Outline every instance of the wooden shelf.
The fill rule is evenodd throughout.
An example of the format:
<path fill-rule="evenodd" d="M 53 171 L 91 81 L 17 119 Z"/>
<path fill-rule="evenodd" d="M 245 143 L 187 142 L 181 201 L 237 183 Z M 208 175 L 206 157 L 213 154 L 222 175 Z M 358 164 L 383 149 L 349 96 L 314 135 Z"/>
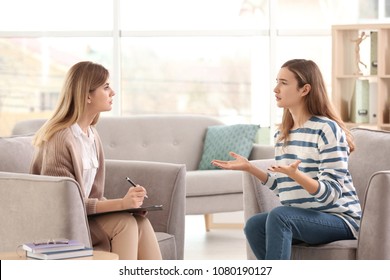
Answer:
<path fill-rule="evenodd" d="M 381 129 L 390 130 L 390 62 L 390 24 L 357 24 L 355 25 L 336 25 L 332 26 L 332 101 L 337 109 L 340 113 L 343 120 L 347 123 L 348 127 L 366 127 L 374 129 Z M 364 89 L 370 89 L 356 92 L 356 83 L 365 83 Z M 361 37 L 363 33 L 366 35 L 358 45 L 356 40 Z M 359 99 L 359 94 L 366 97 Z M 364 115 L 367 108 L 368 115 Z M 361 105 L 359 104 L 358 100 L 362 100 Z M 374 67 L 372 62 L 378 66 Z M 364 63 L 368 67 L 363 67 Z M 355 110 L 355 114 L 351 113 Z"/>

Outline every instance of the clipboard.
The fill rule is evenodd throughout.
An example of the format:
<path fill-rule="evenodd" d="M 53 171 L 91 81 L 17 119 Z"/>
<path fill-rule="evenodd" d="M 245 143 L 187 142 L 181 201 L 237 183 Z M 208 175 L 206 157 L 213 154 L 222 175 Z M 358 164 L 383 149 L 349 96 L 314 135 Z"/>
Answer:
<path fill-rule="evenodd" d="M 87 216 L 89 217 L 101 215 L 116 213 L 124 212 L 131 213 L 136 213 L 143 212 L 148 211 L 146 212 L 152 211 L 156 211 L 163 210 L 163 205 L 152 205 L 148 206 L 145 206 L 137 208 L 131 208 L 127 209 L 110 211 L 98 213 L 90 214 Z"/>

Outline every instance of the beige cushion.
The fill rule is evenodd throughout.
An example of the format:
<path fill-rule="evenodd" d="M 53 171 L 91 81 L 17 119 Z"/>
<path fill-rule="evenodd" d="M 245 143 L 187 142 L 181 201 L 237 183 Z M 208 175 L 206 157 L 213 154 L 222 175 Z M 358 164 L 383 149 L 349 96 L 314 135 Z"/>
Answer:
<path fill-rule="evenodd" d="M 0 171 L 12 172 L 19 173 L 28 173 L 33 155 L 34 150 L 32 144 L 32 136 L 24 136 L 22 137 L 8 137 L 0 138 Z"/>
<path fill-rule="evenodd" d="M 199 170 L 195 171 L 188 171 L 186 177 L 186 197 L 198 196 L 221 195 L 238 193 L 242 193 L 242 172 L 238 171 L 226 170 Z"/>

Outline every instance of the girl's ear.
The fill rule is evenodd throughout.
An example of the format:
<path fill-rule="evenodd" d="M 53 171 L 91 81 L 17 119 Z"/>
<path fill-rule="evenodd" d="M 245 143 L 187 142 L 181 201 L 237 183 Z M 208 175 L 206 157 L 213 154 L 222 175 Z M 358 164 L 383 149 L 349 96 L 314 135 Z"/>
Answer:
<path fill-rule="evenodd" d="M 305 84 L 302 88 L 302 96 L 306 96 L 310 91 L 311 89 L 311 85 L 309 84 Z"/>

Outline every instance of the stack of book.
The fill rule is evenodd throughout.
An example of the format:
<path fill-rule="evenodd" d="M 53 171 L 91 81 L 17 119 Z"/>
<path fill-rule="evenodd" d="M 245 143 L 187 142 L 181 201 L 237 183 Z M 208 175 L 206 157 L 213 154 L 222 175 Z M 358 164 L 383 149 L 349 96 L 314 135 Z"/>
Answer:
<path fill-rule="evenodd" d="M 87 247 L 82 243 L 76 240 L 64 240 L 60 242 L 41 242 L 27 243 L 23 244 L 23 248 L 26 252 L 26 257 L 36 259 L 50 260 L 54 260 L 71 258 L 84 257 L 93 255 L 93 248 Z"/>

